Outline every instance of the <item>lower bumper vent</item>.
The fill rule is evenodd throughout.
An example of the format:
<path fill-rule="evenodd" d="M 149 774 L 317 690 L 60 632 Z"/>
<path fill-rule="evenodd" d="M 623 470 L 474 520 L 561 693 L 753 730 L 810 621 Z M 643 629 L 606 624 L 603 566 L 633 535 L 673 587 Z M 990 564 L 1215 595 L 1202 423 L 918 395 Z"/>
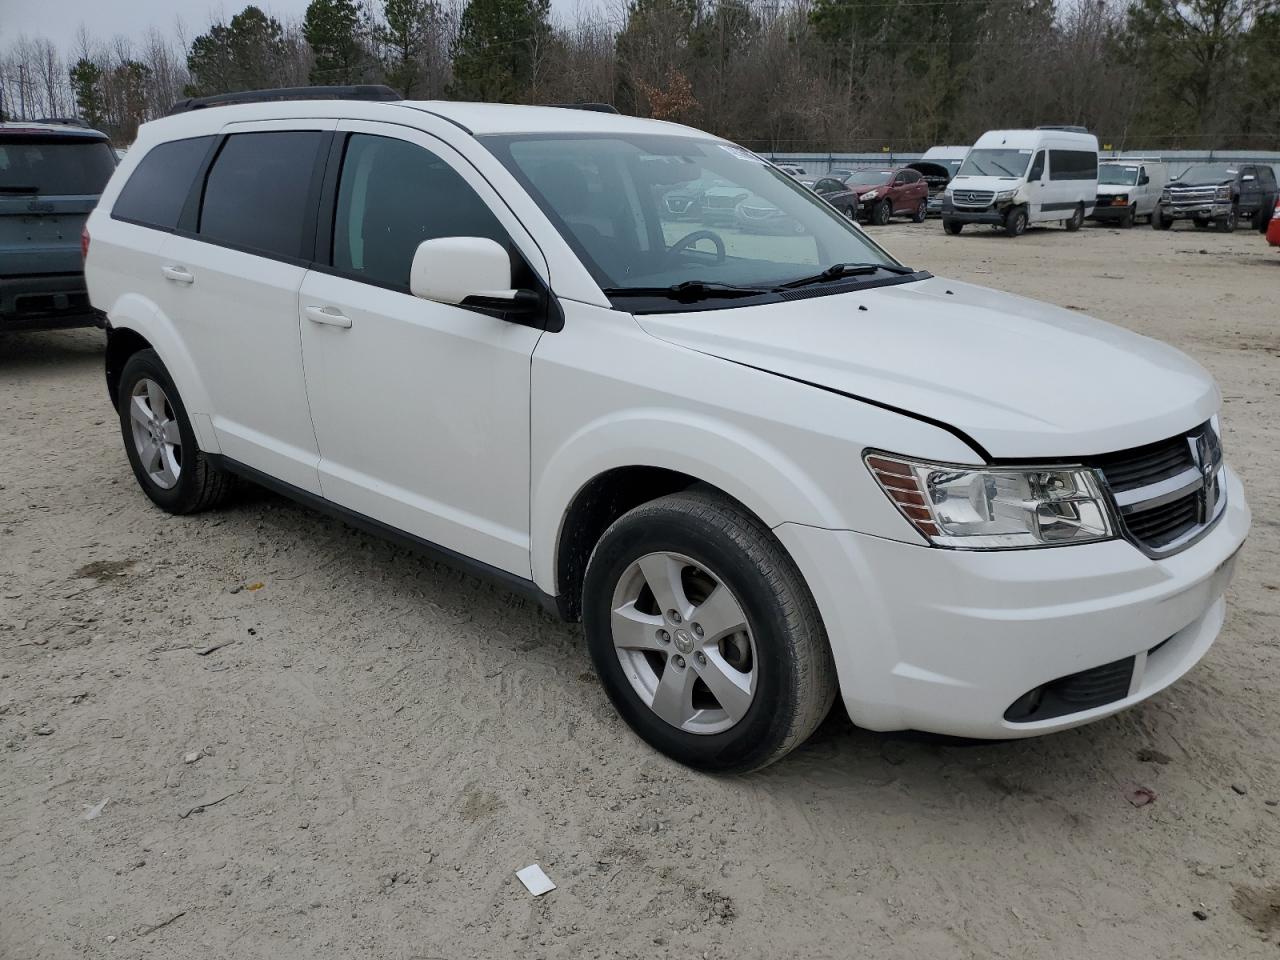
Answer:
<path fill-rule="evenodd" d="M 1130 657 L 1057 679 L 1033 689 L 1017 699 L 1004 713 L 1004 720 L 1013 723 L 1024 723 L 1051 719 L 1095 708 L 1122 699 L 1128 695 L 1136 658 Z"/>

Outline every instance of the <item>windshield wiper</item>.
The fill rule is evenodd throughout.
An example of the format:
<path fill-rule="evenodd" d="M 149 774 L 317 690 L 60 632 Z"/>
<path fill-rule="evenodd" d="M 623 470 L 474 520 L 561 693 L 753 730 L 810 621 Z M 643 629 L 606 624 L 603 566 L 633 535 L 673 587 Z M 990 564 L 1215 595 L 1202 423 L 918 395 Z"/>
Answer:
<path fill-rule="evenodd" d="M 910 275 L 917 272 L 914 268 L 892 264 L 860 263 L 837 263 L 826 268 L 819 273 L 780 284 L 774 289 L 783 290 L 837 280 L 847 277 L 872 274 L 880 271 L 884 271 L 900 275 Z"/>
<path fill-rule="evenodd" d="M 690 280 L 665 287 L 617 287 L 605 288 L 603 292 L 609 296 L 632 297 L 657 297 L 685 301 L 692 301 L 718 297 L 735 297 L 756 296 L 771 292 L 765 288 L 732 285 L 715 281 Z"/>
<path fill-rule="evenodd" d="M 0 193 L 31 194 L 35 194 L 39 193 L 39 187 L 35 186 L 18 185 L 14 186 L 6 185 L 0 185 Z"/>

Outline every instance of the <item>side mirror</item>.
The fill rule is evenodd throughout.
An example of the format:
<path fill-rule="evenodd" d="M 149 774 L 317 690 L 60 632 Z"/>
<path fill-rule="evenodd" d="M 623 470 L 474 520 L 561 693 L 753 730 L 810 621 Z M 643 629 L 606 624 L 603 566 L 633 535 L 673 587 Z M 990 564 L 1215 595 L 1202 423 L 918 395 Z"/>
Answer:
<path fill-rule="evenodd" d="M 1149 184 L 1150 180 L 1149 174 L 1148 176 L 1145 172 L 1141 174 L 1139 181 L 1139 185 L 1145 185 Z"/>
<path fill-rule="evenodd" d="M 416 249 L 410 269 L 410 291 L 416 297 L 444 304 L 481 307 L 506 312 L 525 312 L 537 307 L 540 298 L 532 291 L 513 289 L 510 257 L 506 249 L 490 238 L 472 237 L 447 237 L 423 241 Z"/>

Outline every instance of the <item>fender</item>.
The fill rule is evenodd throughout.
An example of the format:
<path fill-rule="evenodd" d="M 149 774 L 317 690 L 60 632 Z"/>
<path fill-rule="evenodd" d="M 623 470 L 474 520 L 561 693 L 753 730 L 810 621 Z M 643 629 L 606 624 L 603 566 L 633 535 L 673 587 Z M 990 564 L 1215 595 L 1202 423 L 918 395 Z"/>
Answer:
<path fill-rule="evenodd" d="M 808 473 L 776 447 L 730 423 L 707 416 L 668 408 L 638 408 L 590 421 L 553 451 L 534 481 L 531 499 L 531 555 L 534 580 L 547 593 L 556 594 L 556 555 L 565 517 L 576 496 L 592 479 L 612 469 L 633 466 L 657 467 L 684 473 L 713 486 L 741 502 L 771 528 L 788 521 L 824 526 L 839 525 L 839 510 Z"/>
<path fill-rule="evenodd" d="M 170 321 L 152 300 L 135 293 L 124 293 L 106 310 L 110 329 L 129 329 L 146 339 L 156 351 L 176 385 L 193 427 L 200 449 L 208 453 L 219 454 L 221 450 L 209 416 L 210 405 L 207 389 L 185 345 Z"/>

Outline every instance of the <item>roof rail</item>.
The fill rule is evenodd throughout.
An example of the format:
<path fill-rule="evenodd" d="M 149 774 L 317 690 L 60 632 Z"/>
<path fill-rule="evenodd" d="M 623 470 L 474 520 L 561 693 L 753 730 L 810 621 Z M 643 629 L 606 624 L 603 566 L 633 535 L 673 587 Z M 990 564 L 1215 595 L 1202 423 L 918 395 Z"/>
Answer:
<path fill-rule="evenodd" d="M 362 84 L 360 85 L 294 87 L 244 91 L 201 97 L 186 98 L 175 102 L 167 113 L 171 115 L 211 107 L 236 104 L 302 100 L 355 100 L 385 102 L 402 100 L 402 96 L 389 86 L 378 84 Z"/>
<path fill-rule="evenodd" d="M 557 108 L 582 110 L 601 113 L 616 114 L 620 113 L 617 108 L 610 104 L 599 102 L 582 102 L 578 103 L 555 103 L 545 104 L 545 106 Z"/>
<path fill-rule="evenodd" d="M 40 117 L 29 122 L 54 125 L 63 125 L 89 128 L 87 121 L 79 117 Z"/>
<path fill-rule="evenodd" d="M 1058 131 L 1085 134 L 1089 133 L 1088 128 L 1082 125 L 1060 125 L 1049 124 L 1045 125 L 1039 125 L 1035 128 L 1039 130 Z"/>

